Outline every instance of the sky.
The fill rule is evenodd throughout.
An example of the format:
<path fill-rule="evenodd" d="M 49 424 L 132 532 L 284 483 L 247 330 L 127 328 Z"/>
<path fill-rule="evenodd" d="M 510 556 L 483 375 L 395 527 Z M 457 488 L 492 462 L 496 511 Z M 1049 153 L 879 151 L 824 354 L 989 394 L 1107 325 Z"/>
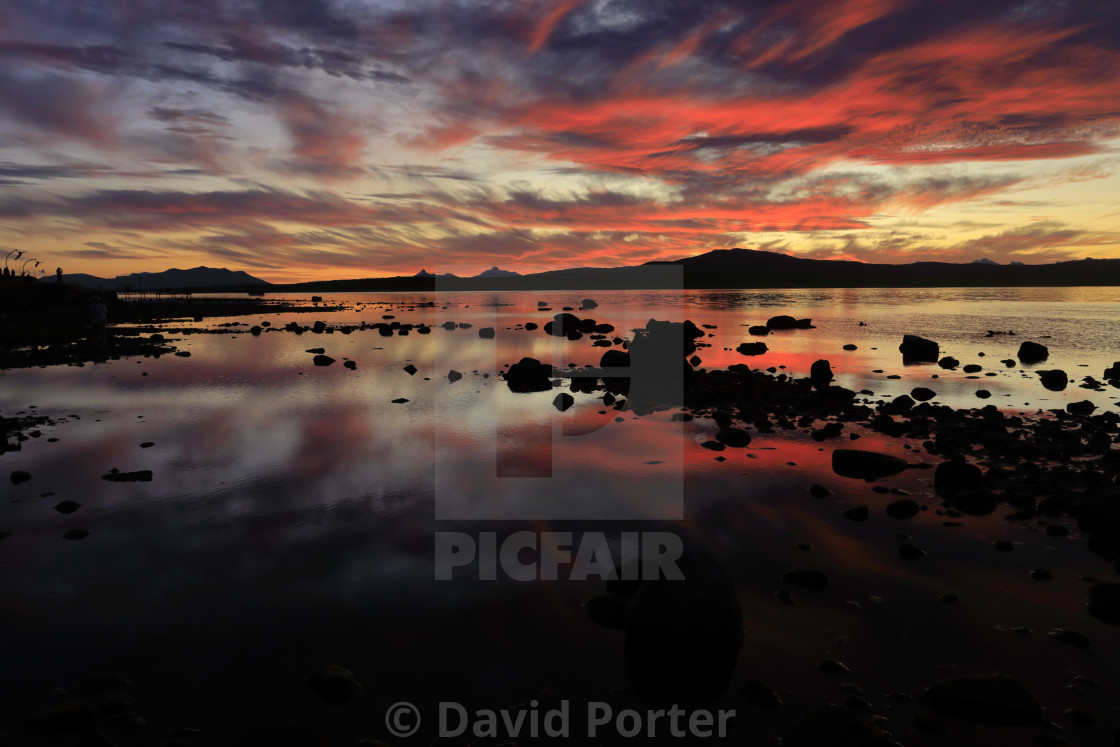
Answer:
<path fill-rule="evenodd" d="M 242 270 L 271 282 L 449 272 L 470 276 L 494 265 L 522 273 L 579 266 L 619 266 L 739 246 L 815 258 L 901 263 L 921 260 L 1041 263 L 1087 257 L 1120 258 L 1120 2 L 1090 0 L 913 0 L 509 0 L 441 2 L 414 0 L 0 0 L 0 251 L 40 260 L 39 271 L 111 275 L 206 265 Z"/>

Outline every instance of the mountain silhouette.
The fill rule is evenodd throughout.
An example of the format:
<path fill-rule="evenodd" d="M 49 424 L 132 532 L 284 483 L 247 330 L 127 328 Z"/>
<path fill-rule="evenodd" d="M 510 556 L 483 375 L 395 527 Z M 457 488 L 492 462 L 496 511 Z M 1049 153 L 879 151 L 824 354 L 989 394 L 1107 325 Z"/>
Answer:
<path fill-rule="evenodd" d="M 153 273 L 142 272 L 108 278 L 103 278 L 85 274 L 64 274 L 62 278 L 63 282 L 94 289 L 115 290 L 155 290 L 262 286 L 268 283 L 241 271 L 234 271 L 224 268 L 212 268 L 202 266 L 190 269 L 179 269 L 175 268 Z M 41 278 L 41 282 L 55 282 L 55 276 Z"/>

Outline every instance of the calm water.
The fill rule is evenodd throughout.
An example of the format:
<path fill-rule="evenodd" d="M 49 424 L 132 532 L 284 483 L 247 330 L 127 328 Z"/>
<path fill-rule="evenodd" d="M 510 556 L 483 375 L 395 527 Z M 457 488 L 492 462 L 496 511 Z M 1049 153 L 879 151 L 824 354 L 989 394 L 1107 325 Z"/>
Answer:
<path fill-rule="evenodd" d="M 576 405 L 561 415 L 551 405 L 555 392 L 512 394 L 496 374 L 525 355 L 556 364 L 597 364 L 603 349 L 514 328 L 594 297 L 600 308 L 577 314 L 613 324 L 622 338 L 652 317 L 714 326 L 698 353 L 707 369 L 740 362 L 805 374 L 817 358 L 828 358 L 841 386 L 874 391 L 873 402 L 929 385 L 944 404 L 1040 410 L 1086 398 L 1115 410 L 1120 390 L 1090 392 L 1075 383 L 1120 359 L 1120 288 L 569 293 L 339 294 L 346 311 L 208 320 L 188 327 L 326 322 L 470 323 L 474 327 L 384 338 L 376 332 L 189 335 L 179 345 L 193 356 L 123 360 L 94 366 L 0 372 L 0 413 L 37 412 L 64 420 L 0 459 L 0 466 L 33 472 L 33 481 L 1 488 L 0 530 L 13 532 L 0 546 L 1 631 L 10 647 L 0 674 L 4 698 L 0 734 L 19 744 L 22 714 L 91 671 L 120 671 L 135 682 L 136 707 L 148 726 L 112 732 L 119 744 L 157 744 L 173 726 L 201 729 L 191 744 L 223 744 L 281 718 L 319 723 L 335 744 L 353 744 L 358 737 L 388 739 L 381 715 L 395 701 L 457 700 L 473 708 L 506 708 L 549 690 L 576 703 L 599 700 L 635 707 L 623 657 L 624 635 L 588 622 L 581 604 L 603 588 L 600 582 L 433 581 L 433 534 L 437 531 L 600 530 L 616 542 L 620 531 L 667 529 L 703 547 L 730 576 L 743 612 L 746 636 L 723 708 L 738 708 L 738 735 L 777 733 L 816 703 L 843 699 L 842 681 L 858 683 L 897 737 L 911 745 L 910 717 L 924 706 L 886 700 L 888 692 L 914 692 L 949 674 L 1001 670 L 1022 677 L 1074 744 L 1103 743 L 1120 722 L 1117 633 L 1084 613 L 1085 576 L 1114 581 L 1115 572 L 1076 537 L 1057 539 L 994 515 L 948 529 L 931 509 L 906 522 L 888 519 L 880 509 L 893 498 L 830 472 L 830 449 L 799 431 L 757 436 L 749 449 L 724 451 L 724 463 L 699 446 L 717 430 L 711 421 L 672 422 L 667 412 L 639 418 L 604 409 L 600 394 L 575 394 Z M 303 686 L 303 675 L 322 662 L 346 665 L 365 683 L 363 696 L 340 710 L 323 706 Z M 944 354 L 984 367 L 974 376 L 929 365 L 902 366 L 897 347 L 904 333 L 937 339 Z M 768 353 L 747 359 L 734 351 L 751 326 L 780 313 L 812 318 L 817 329 L 771 334 Z M 782 571 L 796 565 L 820 567 L 833 579 L 826 593 L 795 592 L 795 606 L 774 599 Z M 770 681 L 788 704 L 774 715 L 753 710 L 734 691 L 750 678 Z M 1037 731 L 953 726 L 952 734 L 964 744 L 1023 744 Z M 936 509 L 927 470 L 882 480 Z M 1051 358 L 1040 366 L 1002 365 L 1027 338 L 1048 344 Z M 868 433 L 858 445 L 936 462 L 899 440 Z M 1055 626 L 1076 629 L 1093 640 L 1088 654 L 1046 638 Z M 1047 392 L 1038 381 L 1037 368 L 1063 368 L 1073 380 L 1067 392 Z M 99 478 L 111 469 L 154 471 L 151 483 L 112 483 Z M 1097 713 L 1098 727 L 1073 727 L 1060 713 L 1076 703 Z M 930 553 L 914 564 L 896 558 L 899 531 Z M 824 656 L 843 660 L 852 673 L 832 679 L 815 670 Z M 844 508 L 869 504 L 873 518 L 857 525 L 839 517 Z M 321 347 L 339 363 L 315 368 L 306 349 Z M 813 481 L 834 489 L 825 501 L 807 497 Z M 1099 686 L 1072 692 L 1074 675 L 1093 677 Z M 65 498 L 83 505 L 67 516 L 51 508 Z M 1035 583 L 1028 572 L 1043 564 L 1055 580 Z M 72 527 L 91 531 L 81 542 L 60 538 Z M 1014 553 L 992 550 L 999 537 L 1015 541 Z M 948 606 L 937 599 L 951 590 L 962 602 Z M 494 340 L 479 339 L 483 325 L 498 329 Z"/>

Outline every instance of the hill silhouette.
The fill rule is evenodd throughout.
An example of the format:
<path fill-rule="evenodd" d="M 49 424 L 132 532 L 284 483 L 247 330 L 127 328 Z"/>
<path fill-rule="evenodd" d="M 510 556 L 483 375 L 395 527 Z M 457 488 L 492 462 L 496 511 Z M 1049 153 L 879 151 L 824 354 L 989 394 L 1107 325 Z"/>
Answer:
<path fill-rule="evenodd" d="M 841 287 L 895 287 L 1104 286 L 1120 285 L 1120 259 L 1085 259 L 1038 265 L 1009 264 L 1005 265 L 983 262 L 916 262 L 908 264 L 889 264 L 801 258 L 774 252 L 737 248 L 715 250 L 675 261 L 653 261 L 640 265 L 609 268 L 572 268 L 515 276 L 462 278 L 451 276 L 420 276 L 321 281 L 271 286 L 275 290 L 309 291 L 480 290 L 619 289 Z"/>

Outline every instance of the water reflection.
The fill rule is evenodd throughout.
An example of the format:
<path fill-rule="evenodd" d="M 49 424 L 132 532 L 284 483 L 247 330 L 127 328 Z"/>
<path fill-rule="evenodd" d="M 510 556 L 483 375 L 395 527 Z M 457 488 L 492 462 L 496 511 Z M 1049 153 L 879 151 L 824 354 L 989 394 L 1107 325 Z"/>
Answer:
<path fill-rule="evenodd" d="M 674 422 L 669 411 L 642 417 L 604 404 L 602 392 L 571 391 L 575 405 L 561 414 L 551 405 L 558 390 L 513 394 L 496 374 L 527 355 L 560 366 L 598 365 L 605 349 L 516 328 L 593 295 L 601 306 L 589 314 L 625 336 L 652 318 L 710 324 L 696 352 L 710 369 L 740 362 L 804 375 L 817 358 L 829 358 L 838 384 L 886 399 L 925 384 L 946 404 L 977 407 L 976 388 L 989 389 L 1000 406 L 1058 407 L 1075 398 L 1115 408 L 1115 392 L 1046 392 L 1030 366 L 1003 367 L 1018 341 L 983 337 L 989 327 L 1051 337 L 1049 368 L 1065 368 L 1074 379 L 1112 364 L 1111 339 L 1120 311 L 1115 289 L 926 289 L 918 290 L 457 294 L 425 308 L 426 297 L 365 296 L 363 308 L 323 315 L 275 314 L 271 329 L 319 318 L 333 326 L 394 315 L 402 322 L 434 324 L 433 334 L 383 337 L 374 331 L 186 336 L 193 357 L 128 360 L 81 368 L 3 372 L 0 408 L 6 415 L 34 403 L 43 414 L 77 415 L 2 457 L 5 467 L 32 472 L 33 481 L 4 488 L 0 565 L 8 638 L 23 641 L 0 676 L 15 712 L 90 670 L 123 670 L 151 694 L 146 717 L 159 734 L 179 724 L 181 702 L 214 738 L 268 719 L 278 708 L 319 720 L 300 685 L 310 659 L 342 662 L 374 682 L 344 736 L 385 738 L 379 714 L 392 700 L 445 698 L 492 708 L 519 702 L 548 688 L 571 698 L 667 702 L 681 686 L 703 701 L 744 709 L 734 692 L 744 679 L 766 679 L 783 695 L 788 711 L 743 721 L 779 734 L 796 713 L 842 694 L 815 667 L 822 657 L 841 659 L 877 707 L 891 690 L 918 690 L 951 671 L 988 667 L 1018 674 L 1054 710 L 1073 704 L 1071 672 L 1095 678 L 1102 686 L 1079 699 L 1113 720 L 1117 642 L 1106 625 L 1086 616 L 1083 576 L 1112 579 L 1112 544 L 1051 537 L 993 516 L 959 518 L 948 528 L 926 471 L 912 469 L 874 484 L 835 476 L 828 460 L 836 442 L 817 443 L 799 429 L 756 435 L 749 447 L 715 454 L 701 447 L 718 429 L 711 421 Z M 582 604 L 602 590 L 602 583 L 434 582 L 431 539 L 435 530 L 628 529 L 635 517 L 700 545 L 726 580 L 747 636 L 734 644 L 727 586 L 715 581 L 714 607 L 652 591 L 649 627 L 628 633 L 601 629 L 586 619 Z M 977 379 L 929 365 L 902 368 L 897 343 L 911 331 L 938 340 L 947 354 L 984 366 Z M 816 329 L 769 335 L 770 352 L 750 359 L 734 352 L 747 327 L 779 313 L 813 317 Z M 832 581 L 823 593 L 789 589 L 791 605 L 775 597 L 786 569 L 807 565 L 821 569 Z M 889 518 L 877 486 L 906 491 L 927 509 L 905 522 Z M 1057 625 L 1077 629 L 1092 638 L 1094 657 L 1074 656 L 1044 635 Z M 906 440 L 863 432 L 857 446 L 931 461 Z M 111 468 L 154 471 L 152 483 L 118 484 L 100 479 Z M 899 533 L 928 553 L 913 563 L 898 559 Z M 339 364 L 315 368 L 306 349 L 322 346 Z M 842 517 L 855 505 L 867 505 L 870 519 L 857 523 Z M 901 705 L 889 717 L 903 727 L 918 706 Z M 1028 573 L 1039 565 L 1052 571 L 1054 582 L 1036 583 Z M 807 491 L 814 481 L 830 486 L 831 496 L 814 500 Z M 685 609 L 690 636 L 674 627 L 677 602 Z M 963 744 L 993 743 L 989 735 L 953 734 Z M 995 552 L 990 543 L 1007 537 L 1017 541 L 1014 552 Z M 593 522 L 541 510 L 549 501 Z M 65 498 L 83 505 L 70 515 L 52 508 Z M 76 543 L 60 537 L 74 527 L 91 531 Z M 497 327 L 495 340 L 479 338 L 479 326 Z M 248 683 L 248 693 L 235 709 L 233 691 Z M 547 476 L 560 488 L 553 496 L 539 486 Z M 951 590 L 961 601 L 953 606 L 938 599 Z M 452 367 L 466 375 L 454 384 L 445 377 Z M 442 330 L 447 319 L 475 326 Z"/>

